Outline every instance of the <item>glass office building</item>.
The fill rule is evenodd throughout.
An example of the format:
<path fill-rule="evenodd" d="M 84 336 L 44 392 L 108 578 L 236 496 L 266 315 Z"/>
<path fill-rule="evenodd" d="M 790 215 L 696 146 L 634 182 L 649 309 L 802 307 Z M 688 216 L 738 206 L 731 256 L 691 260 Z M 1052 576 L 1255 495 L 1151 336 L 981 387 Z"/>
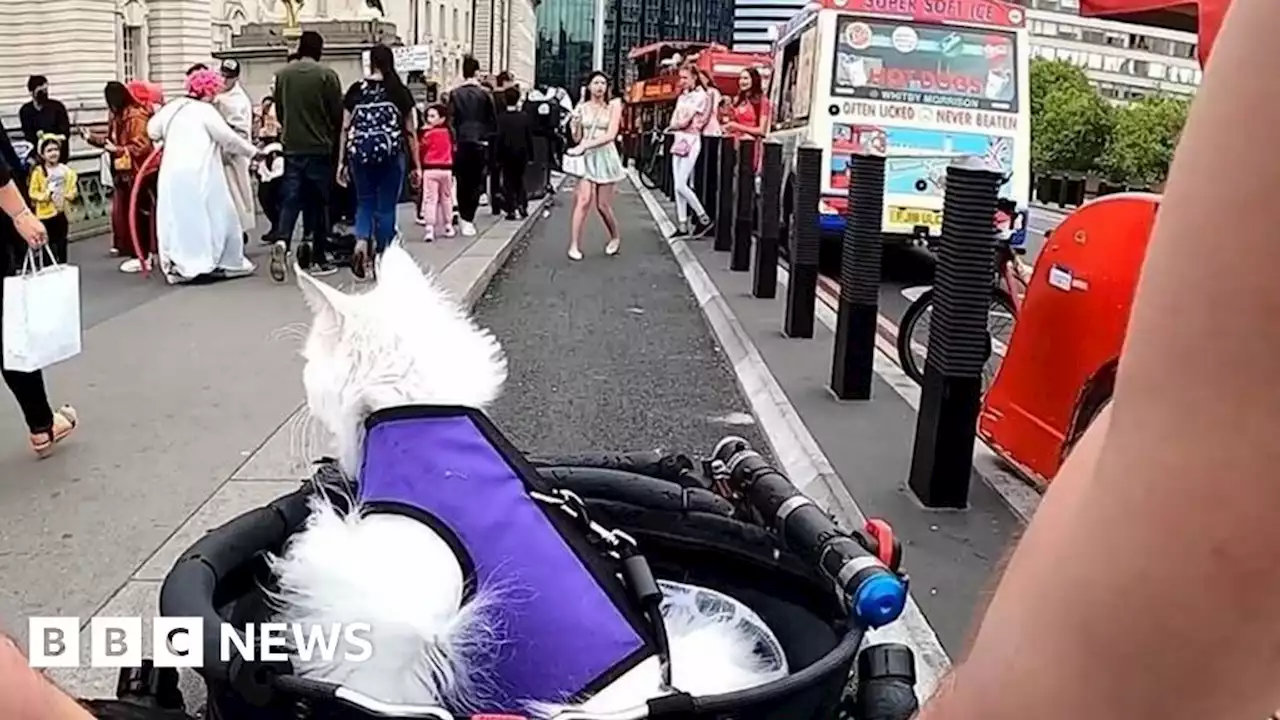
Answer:
<path fill-rule="evenodd" d="M 615 93 L 625 89 L 634 79 L 627 55 L 635 47 L 663 41 L 698 41 L 731 44 L 733 37 L 733 4 L 724 0 L 605 0 L 606 11 L 604 36 L 603 69 L 611 78 Z M 536 65 L 538 82 L 562 87 L 575 94 L 591 71 L 595 6 L 594 0 L 542 0 L 537 8 L 538 43 Z"/>

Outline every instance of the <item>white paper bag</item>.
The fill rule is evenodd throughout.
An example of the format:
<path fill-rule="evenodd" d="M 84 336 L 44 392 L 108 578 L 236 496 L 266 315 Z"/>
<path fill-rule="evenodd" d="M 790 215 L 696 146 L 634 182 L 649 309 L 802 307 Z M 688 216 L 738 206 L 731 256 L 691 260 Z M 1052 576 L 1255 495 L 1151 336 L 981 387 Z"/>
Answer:
<path fill-rule="evenodd" d="M 79 269 L 71 265 L 58 265 L 47 247 L 39 251 L 29 251 L 21 273 L 17 276 L 3 278 L 3 314 L 2 322 L 3 367 L 10 371 L 33 372 L 78 355 L 82 348 L 80 285 Z M 47 257 L 47 263 L 42 263 L 39 257 Z"/>

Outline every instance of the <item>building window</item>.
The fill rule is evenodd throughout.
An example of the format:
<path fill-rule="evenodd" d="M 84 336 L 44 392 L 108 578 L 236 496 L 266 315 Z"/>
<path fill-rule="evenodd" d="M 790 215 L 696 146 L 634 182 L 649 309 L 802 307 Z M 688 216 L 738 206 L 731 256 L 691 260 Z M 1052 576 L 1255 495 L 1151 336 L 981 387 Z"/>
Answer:
<path fill-rule="evenodd" d="M 125 80 L 141 79 L 145 77 L 145 71 L 142 61 L 142 28 L 137 26 L 123 26 L 121 35 L 122 45 L 122 67 Z"/>
<path fill-rule="evenodd" d="M 447 38 L 446 31 L 446 10 L 443 3 L 439 6 L 438 17 L 438 23 L 437 32 L 440 38 L 443 39 Z"/>
<path fill-rule="evenodd" d="M 424 6 L 423 16 L 424 32 L 429 37 L 432 31 L 432 17 L 430 0 L 427 0 Z"/>
<path fill-rule="evenodd" d="M 472 23 L 470 13 L 470 11 L 464 11 L 463 33 L 464 37 L 463 38 L 465 42 L 470 43 L 472 39 Z"/>
<path fill-rule="evenodd" d="M 459 30 L 459 12 L 457 8 L 454 8 L 452 12 L 452 38 L 456 40 L 460 39 Z"/>

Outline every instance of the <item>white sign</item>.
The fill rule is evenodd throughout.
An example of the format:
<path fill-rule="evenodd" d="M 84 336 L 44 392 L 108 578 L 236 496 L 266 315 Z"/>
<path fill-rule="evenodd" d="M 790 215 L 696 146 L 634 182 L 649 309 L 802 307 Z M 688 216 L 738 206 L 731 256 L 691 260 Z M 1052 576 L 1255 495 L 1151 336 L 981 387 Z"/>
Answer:
<path fill-rule="evenodd" d="M 392 48 L 397 73 L 420 72 L 427 73 L 431 72 L 431 46 L 425 45 L 397 46 Z M 366 50 L 362 54 L 362 61 L 367 74 L 370 70 L 370 52 Z"/>
<path fill-rule="evenodd" d="M 339 655 L 344 662 L 364 662 L 372 656 L 371 627 L 364 623 L 318 625 L 275 623 L 247 624 L 242 631 L 224 622 L 219 629 L 219 655 L 222 662 L 229 662 L 237 655 L 247 660 L 284 661 L 294 652 L 305 662 L 318 655 L 321 660 L 332 663 Z M 141 664 L 146 648 L 156 667 L 201 667 L 204 663 L 204 620 L 198 617 L 157 617 L 152 620 L 151 644 L 147 647 L 142 617 L 95 617 L 90 621 L 89 666 L 111 668 L 135 667 Z M 80 635 L 81 619 L 74 617 L 31 617 L 28 629 L 28 659 L 31 666 L 38 668 L 70 668 L 82 666 Z"/>

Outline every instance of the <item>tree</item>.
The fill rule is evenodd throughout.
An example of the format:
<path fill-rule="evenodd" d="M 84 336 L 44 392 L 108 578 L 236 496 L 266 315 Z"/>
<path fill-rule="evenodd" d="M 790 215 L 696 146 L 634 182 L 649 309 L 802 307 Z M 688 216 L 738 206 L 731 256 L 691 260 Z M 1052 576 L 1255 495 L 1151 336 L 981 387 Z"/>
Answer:
<path fill-rule="evenodd" d="M 1082 69 L 1066 62 L 1034 59 L 1030 67 L 1032 159 L 1032 170 L 1036 173 L 1063 171 L 1087 172 L 1093 170 L 1107 146 L 1115 109 L 1091 87 Z"/>
<path fill-rule="evenodd" d="M 1163 181 L 1167 175 L 1172 156 L 1187 116 L 1189 102 L 1180 98 L 1151 96 L 1135 102 L 1117 112 L 1112 134 L 1099 164 L 1102 171 L 1114 182 L 1143 187 L 1152 187 Z"/>

